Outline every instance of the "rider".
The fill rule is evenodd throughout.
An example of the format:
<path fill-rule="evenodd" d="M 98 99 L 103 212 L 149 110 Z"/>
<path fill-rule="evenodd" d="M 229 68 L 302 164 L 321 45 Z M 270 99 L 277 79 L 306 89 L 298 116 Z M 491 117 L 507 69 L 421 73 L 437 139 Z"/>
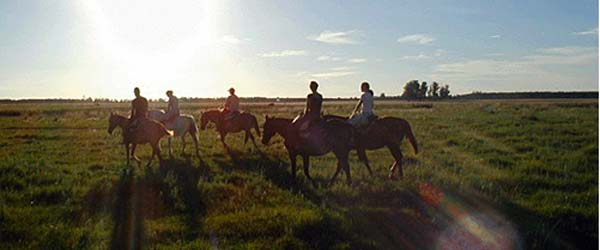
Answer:
<path fill-rule="evenodd" d="M 303 115 L 298 117 L 293 121 L 292 126 L 295 132 L 294 134 L 298 135 L 302 132 L 306 131 L 315 123 L 321 120 L 321 108 L 323 99 L 321 94 L 317 92 L 319 84 L 315 81 L 311 81 L 309 86 L 312 93 L 307 95 L 307 100 L 305 109 Z"/>
<path fill-rule="evenodd" d="M 147 99 L 141 96 L 140 93 L 140 89 L 137 87 L 134 88 L 134 93 L 136 97 L 132 102 L 132 108 L 131 112 L 129 129 L 133 130 L 134 129 L 138 127 L 140 121 L 138 120 L 147 118 L 148 112 L 148 103 Z"/>
<path fill-rule="evenodd" d="M 238 96 L 235 95 L 235 90 L 232 86 L 229 90 L 230 96 L 228 96 L 224 104 L 223 111 L 224 118 L 225 117 L 232 117 L 238 114 L 239 114 L 239 100 Z"/>
<path fill-rule="evenodd" d="M 175 118 L 179 116 L 180 112 L 178 103 L 178 99 L 177 97 L 173 95 L 173 91 L 169 89 L 166 93 L 169 99 L 168 100 L 168 104 L 167 111 L 161 120 L 164 122 Z"/>
<path fill-rule="evenodd" d="M 360 127 L 368 124 L 370 120 L 375 116 L 373 109 L 374 105 L 374 94 L 370 87 L 369 82 L 363 82 L 361 85 L 361 89 L 362 93 L 361 97 L 354 110 L 352 116 L 347 121 L 355 127 Z M 362 109 L 359 113 L 359 111 L 362 105 Z"/>

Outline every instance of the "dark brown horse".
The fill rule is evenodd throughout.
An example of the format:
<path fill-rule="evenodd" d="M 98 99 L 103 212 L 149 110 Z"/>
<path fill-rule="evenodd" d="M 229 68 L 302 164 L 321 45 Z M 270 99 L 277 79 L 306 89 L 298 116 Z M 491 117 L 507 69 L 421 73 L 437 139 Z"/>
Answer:
<path fill-rule="evenodd" d="M 316 186 L 316 184 L 309 174 L 309 157 L 323 155 L 329 152 L 333 152 L 337 159 L 337 168 L 335 173 L 331 178 L 330 183 L 334 182 L 341 169 L 346 172 L 347 182 L 349 185 L 351 182 L 351 178 L 348 159 L 349 153 L 351 149 L 352 127 L 348 125 L 334 121 L 323 125 L 325 130 L 325 136 L 319 140 L 320 147 L 304 144 L 296 136 L 292 136 L 292 131 L 290 127 L 292 119 L 276 118 L 265 116 L 265 122 L 263 126 L 263 132 L 262 143 L 267 145 L 272 137 L 277 134 L 284 138 L 284 144 L 287 150 L 290 159 L 292 176 L 295 182 L 296 176 L 296 158 L 300 155 L 303 159 L 303 168 L 305 176 Z"/>
<path fill-rule="evenodd" d="M 129 166 L 130 158 L 129 149 L 129 145 L 132 144 L 131 157 L 139 163 L 142 161 L 135 155 L 135 151 L 137 144 L 144 144 L 148 143 L 153 147 L 152 156 L 146 167 L 149 167 L 156 154 L 161 161 L 162 157 L 160 153 L 159 141 L 164 135 L 173 136 L 172 132 L 167 130 L 161 123 L 150 119 L 146 119 L 140 120 L 138 129 L 132 133 L 126 132 L 129 125 L 129 118 L 116 114 L 110 113 L 108 132 L 110 135 L 117 126 L 121 128 L 123 132 L 123 143 L 126 150 L 127 166 Z"/>
<path fill-rule="evenodd" d="M 238 115 L 239 116 L 228 121 L 225 121 L 223 113 L 219 110 L 211 110 L 206 112 L 202 113 L 201 118 L 201 128 L 202 130 L 206 129 L 208 122 L 213 122 L 216 126 L 216 130 L 219 132 L 221 141 L 226 149 L 230 149 L 229 148 L 225 141 L 225 138 L 228 133 L 234 133 L 244 131 L 245 135 L 244 144 L 246 144 L 249 138 L 252 141 L 254 148 L 258 150 L 254 137 L 251 132 L 251 129 L 255 129 L 258 136 L 259 136 L 260 138 L 261 134 L 257 120 L 255 116 L 251 114 L 243 112 Z"/>
<path fill-rule="evenodd" d="M 370 173 L 372 174 L 372 172 L 369 161 L 366 155 L 366 150 L 373 150 L 387 147 L 391 153 L 395 160 L 395 162 L 391 165 L 389 177 L 391 179 L 395 179 L 396 168 L 398 169 L 401 177 L 403 176 L 402 159 L 403 155 L 400 149 L 400 144 L 405 137 L 407 137 L 413 148 L 416 155 L 418 152 L 417 142 L 413 134 L 410 124 L 405 120 L 401 118 L 389 117 L 384 117 L 374 121 L 363 131 L 357 131 L 354 133 L 355 137 L 355 147 L 360 160 L 364 163 Z M 332 115 L 325 115 L 323 118 L 327 120 L 347 120 L 347 117 L 344 117 Z"/>

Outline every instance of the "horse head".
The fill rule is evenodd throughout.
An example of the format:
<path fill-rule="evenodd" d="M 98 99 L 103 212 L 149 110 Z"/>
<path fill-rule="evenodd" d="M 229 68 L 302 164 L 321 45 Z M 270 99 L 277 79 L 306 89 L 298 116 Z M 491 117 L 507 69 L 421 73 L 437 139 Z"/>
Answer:
<path fill-rule="evenodd" d="M 116 115 L 112 112 L 111 111 L 109 118 L 108 134 L 112 134 L 113 131 L 116 127 L 118 123 L 117 118 L 118 120 L 117 115 Z"/>
<path fill-rule="evenodd" d="M 263 133 L 261 142 L 265 145 L 267 145 L 272 137 L 273 137 L 275 133 L 274 130 L 272 122 L 272 119 L 267 115 L 265 115 L 265 122 L 263 125 Z"/>
<path fill-rule="evenodd" d="M 200 122 L 201 120 L 201 126 L 200 126 L 202 130 L 205 130 L 208 123 L 211 122 L 211 121 L 216 123 L 219 119 L 219 117 L 217 116 L 221 115 L 221 112 L 218 110 L 211 110 L 209 111 L 208 111 L 201 113 Z"/>

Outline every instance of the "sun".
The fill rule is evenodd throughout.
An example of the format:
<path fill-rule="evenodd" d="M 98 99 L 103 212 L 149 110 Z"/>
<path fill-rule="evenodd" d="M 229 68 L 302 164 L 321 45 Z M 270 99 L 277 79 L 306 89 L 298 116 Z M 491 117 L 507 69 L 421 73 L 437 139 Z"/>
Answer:
<path fill-rule="evenodd" d="M 81 8 L 90 21 L 91 32 L 97 49 L 94 53 L 103 60 L 108 62 L 113 70 L 126 77 L 122 80 L 131 83 L 141 83 L 153 91 L 164 91 L 158 86 L 175 81 L 181 71 L 185 69 L 198 54 L 213 51 L 215 47 L 218 24 L 216 15 L 219 7 L 219 1 L 214 0 L 196 1 L 187 0 L 179 1 L 135 0 L 126 1 L 110 0 L 101 1 L 81 1 Z M 207 73 L 199 82 L 208 81 L 213 77 Z"/>

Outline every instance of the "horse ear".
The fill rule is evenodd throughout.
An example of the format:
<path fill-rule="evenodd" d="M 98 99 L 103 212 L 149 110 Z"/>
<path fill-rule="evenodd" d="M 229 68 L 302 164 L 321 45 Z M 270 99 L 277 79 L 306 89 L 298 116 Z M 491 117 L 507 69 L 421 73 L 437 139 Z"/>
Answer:
<path fill-rule="evenodd" d="M 265 120 L 269 120 L 271 118 L 267 115 L 265 115 Z"/>

